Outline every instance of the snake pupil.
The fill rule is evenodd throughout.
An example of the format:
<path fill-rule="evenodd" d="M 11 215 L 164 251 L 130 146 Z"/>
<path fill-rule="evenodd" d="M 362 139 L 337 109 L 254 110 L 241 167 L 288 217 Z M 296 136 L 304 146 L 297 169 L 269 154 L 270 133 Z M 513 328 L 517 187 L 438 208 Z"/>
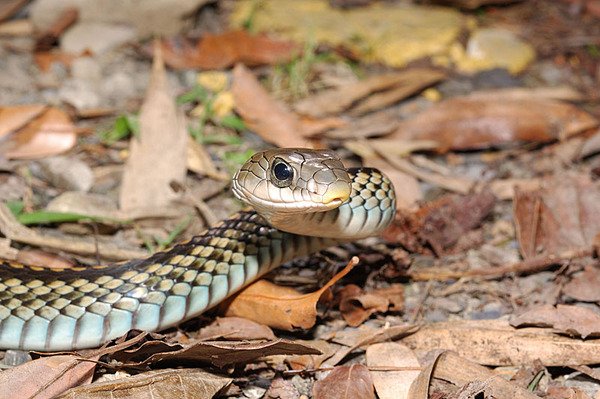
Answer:
<path fill-rule="evenodd" d="M 284 187 L 290 184 L 293 176 L 293 171 L 290 165 L 282 161 L 280 161 L 274 165 L 272 169 L 272 173 L 274 178 L 275 178 L 274 183 L 280 187 Z"/>

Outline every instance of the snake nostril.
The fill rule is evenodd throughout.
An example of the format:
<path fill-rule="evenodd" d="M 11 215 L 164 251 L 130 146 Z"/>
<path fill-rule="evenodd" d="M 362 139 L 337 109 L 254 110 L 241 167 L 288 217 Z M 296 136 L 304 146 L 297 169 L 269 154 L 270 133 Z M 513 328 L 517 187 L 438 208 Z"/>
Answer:
<path fill-rule="evenodd" d="M 323 203 L 328 204 L 335 201 L 343 202 L 347 200 L 350 196 L 351 192 L 351 185 L 347 182 L 337 181 L 331 184 L 330 184 L 327 190 L 323 195 Z"/>

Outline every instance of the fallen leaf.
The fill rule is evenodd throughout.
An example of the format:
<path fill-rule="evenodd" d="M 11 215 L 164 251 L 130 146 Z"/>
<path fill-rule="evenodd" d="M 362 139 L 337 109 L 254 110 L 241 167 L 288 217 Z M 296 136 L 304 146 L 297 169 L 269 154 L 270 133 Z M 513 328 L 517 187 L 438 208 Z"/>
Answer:
<path fill-rule="evenodd" d="M 172 344 L 161 341 L 148 341 L 135 350 L 122 351 L 114 354 L 113 358 L 130 366 L 139 366 L 153 364 L 164 361 L 173 360 L 178 362 L 189 361 L 208 363 L 221 367 L 231 364 L 242 364 L 261 357 L 275 355 L 311 355 L 319 355 L 320 351 L 308 345 L 282 339 L 267 341 L 205 341 L 188 344 Z"/>
<path fill-rule="evenodd" d="M 176 69 L 220 69 L 230 67 L 237 63 L 242 63 L 249 66 L 266 65 L 272 65 L 289 61 L 299 54 L 299 47 L 292 42 L 272 39 L 263 34 L 253 35 L 245 31 L 238 30 L 215 35 L 207 34 L 198 42 L 194 43 L 182 38 L 163 40 L 161 44 L 166 64 L 170 67 Z"/>
<path fill-rule="evenodd" d="M 15 398 L 17 393 L 19 398 L 33 398 L 38 399 L 53 398 L 72 387 L 91 382 L 93 376 L 96 363 L 79 360 L 79 357 L 71 355 L 58 355 L 38 359 L 4 371 L 0 375 L 0 398 Z"/>
<path fill-rule="evenodd" d="M 298 328 L 308 329 L 314 326 L 317 314 L 316 305 L 323 293 L 344 276 L 358 263 L 358 258 L 353 257 L 345 268 L 338 273 L 319 290 L 308 294 L 301 294 L 291 288 L 279 286 L 264 280 L 259 280 L 246 288 L 225 305 L 225 315 L 247 318 L 268 326 L 289 331 Z"/>
<path fill-rule="evenodd" d="M 188 138 L 186 165 L 189 170 L 199 174 L 207 176 L 216 180 L 225 180 L 229 181 L 230 178 L 228 174 L 218 170 L 209 154 L 204 147 L 204 146 L 191 138 Z"/>
<path fill-rule="evenodd" d="M 577 388 L 572 387 L 550 386 L 547 390 L 545 397 L 547 399 L 592 399 L 585 392 Z"/>
<path fill-rule="evenodd" d="M 353 284 L 349 284 L 340 290 L 337 295 L 340 299 L 339 308 L 345 321 L 353 328 L 361 324 L 366 320 L 374 313 L 387 311 L 389 306 L 389 300 L 385 297 L 370 293 L 366 293 L 359 287 Z"/>
<path fill-rule="evenodd" d="M 358 82 L 319 92 L 296 103 L 294 109 L 299 113 L 317 118 L 339 113 L 349 108 L 356 102 L 372 93 L 394 88 L 398 90 L 389 98 L 378 97 L 365 105 L 355 113 L 358 115 L 381 108 L 403 98 L 436 81 L 441 79 L 444 75 L 437 71 L 429 69 L 409 69 L 405 71 L 375 75 Z M 404 96 L 397 95 L 399 90 Z M 401 84 L 403 88 L 396 88 Z"/>
<path fill-rule="evenodd" d="M 17 262 L 27 265 L 47 268 L 52 269 L 61 269 L 70 268 L 76 266 L 76 263 L 64 258 L 59 255 L 35 249 L 22 249 L 18 251 L 16 259 Z"/>
<path fill-rule="evenodd" d="M 303 127 L 298 116 L 292 112 L 283 104 L 273 99 L 270 95 L 261 85 L 254 75 L 243 64 L 237 64 L 233 71 L 233 77 L 232 92 L 234 96 L 236 110 L 242 117 L 247 126 L 258 134 L 266 141 L 281 147 L 311 147 L 307 139 L 303 138 Z"/>
<path fill-rule="evenodd" d="M 594 134 L 585 140 L 584 144 L 580 147 L 579 153 L 576 159 L 582 159 L 597 153 L 600 152 L 600 129 Z"/>
<path fill-rule="evenodd" d="M 449 5 L 466 9 L 471 10 L 477 9 L 482 6 L 489 5 L 495 5 L 508 4 L 517 2 L 522 0 L 435 0 L 434 3 Z"/>
<path fill-rule="evenodd" d="M 486 191 L 480 193 L 461 196 L 453 194 L 443 196 L 436 200 L 428 203 L 413 214 L 399 214 L 390 227 L 383 236 L 388 240 L 402 243 L 413 251 L 422 252 L 425 245 L 430 246 L 438 256 L 449 252 L 462 236 L 479 226 L 482 222 L 492 211 L 496 200 L 492 194 Z"/>
<path fill-rule="evenodd" d="M 551 305 L 544 305 L 536 307 L 522 314 L 511 319 L 510 324 L 515 327 L 526 327 L 530 326 L 539 327 L 551 327 L 556 331 L 573 336 L 577 336 L 585 339 L 587 337 L 600 337 L 600 315 L 591 309 L 572 305 L 559 305 L 555 307 Z"/>
<path fill-rule="evenodd" d="M 600 287 L 600 273 L 597 267 L 589 265 L 585 267 L 584 271 L 574 275 L 570 281 L 563 286 L 562 293 L 567 296 L 578 301 L 591 302 L 600 302 L 600 290 L 597 288 Z"/>
<path fill-rule="evenodd" d="M 394 342 L 385 342 L 371 345 L 366 349 L 366 359 L 367 365 L 371 371 L 373 382 L 379 399 L 406 399 L 411 385 L 419 374 L 421 368 L 418 360 L 411 349 L 400 343 Z M 407 370 L 400 370 L 378 371 L 377 368 L 407 368 Z"/>
<path fill-rule="evenodd" d="M 355 116 L 362 115 L 380 109 L 387 107 L 413 95 L 426 88 L 444 79 L 447 76 L 442 72 L 437 70 L 426 68 L 414 68 L 403 71 L 404 77 L 404 81 L 388 90 L 373 94 L 350 110 L 350 114 Z"/>
<path fill-rule="evenodd" d="M 530 179 L 509 179 L 495 180 L 491 182 L 489 188 L 496 198 L 500 200 L 512 200 L 514 197 L 517 190 L 526 191 L 533 191 L 539 189 L 541 186 L 541 180 L 538 178 L 534 178 Z"/>
<path fill-rule="evenodd" d="M 535 399 L 540 397 L 525 389 L 517 386 L 513 383 L 507 381 L 489 369 L 452 352 L 447 351 L 442 353 L 434 359 L 427 368 L 422 371 L 411 387 L 409 397 L 412 399 L 424 399 L 428 398 L 428 393 L 429 381 L 432 377 L 441 380 L 447 381 L 459 387 L 464 386 L 475 381 L 482 381 L 483 397 L 496 398 Z M 470 395 L 465 395 L 465 397 L 473 397 L 480 392 L 474 392 Z"/>
<path fill-rule="evenodd" d="M 412 118 L 401 121 L 391 137 L 406 140 L 432 140 L 439 143 L 439 151 L 477 149 L 529 142 L 545 142 L 561 140 L 598 126 L 598 121 L 594 117 L 571 104 L 550 100 L 519 100 L 505 99 L 499 96 L 488 99 L 471 98 L 467 97 L 456 97 L 436 104 Z"/>
<path fill-rule="evenodd" d="M 557 86 L 555 87 L 527 87 L 505 88 L 485 90 L 481 90 L 470 93 L 465 97 L 475 100 L 491 100 L 500 98 L 504 99 L 537 101 L 538 100 L 557 100 L 573 102 L 585 100 L 584 96 L 574 88 L 569 86 Z"/>
<path fill-rule="evenodd" d="M 75 59 L 76 58 L 73 54 L 67 53 L 60 51 L 54 50 L 52 51 L 38 51 L 33 54 L 33 59 L 39 69 L 43 72 L 48 72 L 51 68 L 54 63 L 62 65 L 65 67 L 70 67 Z M 85 112 L 89 112 L 89 110 L 85 110 Z"/>
<path fill-rule="evenodd" d="M 222 338 L 229 340 L 256 340 L 260 339 L 275 340 L 276 338 L 271 329 L 266 326 L 247 319 L 236 317 L 219 317 L 209 325 L 201 329 L 196 338 L 200 340 Z"/>
<path fill-rule="evenodd" d="M 372 379 L 367 368 L 363 365 L 359 364 L 355 364 L 348 366 L 339 366 L 334 368 L 329 375 L 322 380 L 316 381 L 313 388 L 313 397 L 316 399 L 375 399 Z"/>
<path fill-rule="evenodd" d="M 521 252 L 525 259 L 544 253 L 549 254 L 556 254 L 577 247 L 591 247 L 595 236 L 600 232 L 600 182 L 591 180 L 587 174 L 581 174 L 571 173 L 555 176 L 542 180 L 542 188 L 532 191 L 518 191 L 515 197 L 513 210 L 517 236 Z"/>
<path fill-rule="evenodd" d="M 398 312 L 404 310 L 404 285 L 397 283 L 393 283 L 388 287 L 378 288 L 372 291 L 373 294 L 386 298 L 389 302 L 389 306 L 388 310 L 391 311 Z"/>
<path fill-rule="evenodd" d="M 447 322 L 432 323 L 424 326 L 417 332 L 402 339 L 404 343 L 417 352 L 418 357 L 430 351 L 443 349 L 456 352 L 459 356 L 469 359 L 474 362 L 492 366 L 504 366 L 528 364 L 534 359 L 539 359 L 544 366 L 557 366 L 561 367 L 567 364 L 598 364 L 600 360 L 600 339 L 580 340 L 554 334 L 548 329 L 534 327 L 517 329 L 509 325 L 508 320 L 497 319 L 493 320 L 459 320 Z"/>
<path fill-rule="evenodd" d="M 47 157 L 63 153 L 69 150 L 75 145 L 77 137 L 75 127 L 67 114 L 61 110 L 56 108 L 48 108 L 42 113 L 19 130 L 12 134 L 2 146 L 0 153 L 10 159 L 33 159 Z M 38 109 L 36 105 L 28 109 L 22 109 L 19 116 L 8 122 L 5 127 L 15 127 L 20 123 L 24 122 L 26 117 L 33 117 Z"/>
<path fill-rule="evenodd" d="M 140 132 L 138 137 L 133 137 L 130 142 L 130 154 L 124 169 L 119 200 L 121 210 L 125 211 L 140 208 L 156 208 L 167 207 L 179 196 L 170 187 L 171 182 L 184 182 L 186 172 L 186 156 L 188 135 L 183 116 L 176 108 L 173 97 L 169 92 L 168 83 L 160 51 L 156 51 L 149 85 L 144 103 L 141 108 L 139 120 Z"/>
<path fill-rule="evenodd" d="M 62 34 L 78 20 L 79 14 L 78 8 L 74 7 L 65 7 L 57 16 L 51 25 L 46 29 L 37 35 L 35 46 L 35 51 L 48 51 L 57 44 L 58 40 Z"/>
<path fill-rule="evenodd" d="M 400 119 L 396 112 L 392 112 L 389 110 L 384 110 L 372 113 L 363 117 L 357 118 L 352 120 L 344 126 L 333 129 L 323 134 L 327 138 L 344 140 L 351 139 L 362 139 L 377 136 L 382 136 L 390 133 L 395 130 Z"/>
<path fill-rule="evenodd" d="M 73 388 L 61 395 L 56 399 L 95 398 L 144 399 L 195 398 L 212 398 L 220 391 L 231 383 L 232 379 L 204 371 L 200 369 L 191 369 L 172 369 L 156 370 L 112 381 L 105 381 L 79 387 Z"/>
<path fill-rule="evenodd" d="M 23 127 L 41 114 L 47 108 L 46 105 L 36 104 L 30 105 L 19 105 L 4 107 L 0 107 L 0 138 L 10 133 L 14 132 Z"/>
<path fill-rule="evenodd" d="M 26 5 L 28 1 L 26 0 L 5 0 L 0 6 L 0 21 L 4 21 L 14 15 Z"/>

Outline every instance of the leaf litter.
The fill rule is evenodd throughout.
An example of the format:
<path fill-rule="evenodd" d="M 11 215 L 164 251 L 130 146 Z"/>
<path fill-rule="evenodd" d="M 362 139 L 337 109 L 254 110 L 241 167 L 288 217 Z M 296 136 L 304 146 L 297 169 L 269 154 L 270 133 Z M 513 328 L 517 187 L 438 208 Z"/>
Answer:
<path fill-rule="evenodd" d="M 220 0 L 194 14 L 196 28 L 184 27 L 180 37 L 158 42 L 170 70 L 155 73 L 140 116 L 142 131 L 130 138 L 101 142 L 90 132 L 101 131 L 103 109 L 123 109 L 124 118 L 136 118 L 142 93 L 130 97 L 131 87 L 142 88 L 135 71 L 148 70 L 146 60 L 134 61 L 120 48 L 107 57 L 63 53 L 60 12 L 48 19 L 58 22 L 46 43 L 49 53 L 33 53 L 40 72 L 28 63 L 11 66 L 32 50 L 16 40 L 1 38 L 7 61 L 0 76 L 3 103 L 0 109 L 0 186 L 16 178 L 24 188 L 2 196 L 21 203 L 22 215 L 36 216 L 30 222 L 39 225 L 50 201 L 67 194 L 47 177 L 30 173 L 28 160 L 69 152 L 90 165 L 96 179 L 89 192 L 115 201 L 119 189 L 136 199 L 101 213 L 95 206 L 64 208 L 78 218 L 53 215 L 44 227 L 25 227 L 0 203 L 3 257 L 48 265 L 56 258 L 30 250 L 26 245 L 76 254 L 59 267 L 79 267 L 102 260 L 140 257 L 181 235 L 187 238 L 205 228 L 199 217 L 168 220 L 194 208 L 218 221 L 239 208 L 222 189 L 228 175 L 255 150 L 270 144 L 335 149 L 350 166 L 375 166 L 389 175 L 397 188 L 399 213 L 386 238 L 341 246 L 278 270 L 276 280 L 292 285 L 283 287 L 262 280 L 239 295 L 236 317 L 220 317 L 221 308 L 160 335 L 143 335 L 136 346 L 124 350 L 121 342 L 103 351 L 99 362 L 81 362 L 105 377 L 117 366 L 135 374 L 116 381 L 81 386 L 63 397 L 122 395 L 132 397 L 182 395 L 265 397 L 419 397 L 593 397 L 599 386 L 594 381 L 568 388 L 565 365 L 596 379 L 598 327 L 598 231 L 597 227 L 598 129 L 597 87 L 592 83 L 599 64 L 585 40 L 597 34 L 586 7 L 577 11 L 558 1 L 533 9 L 527 1 L 496 8 L 479 2 L 459 2 L 461 7 L 481 6 L 466 28 L 454 29 L 467 21 L 461 11 L 404 5 L 400 15 L 411 15 L 414 28 L 401 35 L 403 46 L 418 34 L 422 16 L 431 16 L 448 35 L 426 50 L 432 56 L 402 68 L 413 50 L 397 51 L 370 34 L 327 40 L 342 32 L 362 32 L 366 20 L 377 14 L 379 30 L 397 5 L 368 2 L 356 11 L 354 2 L 331 2 L 351 10 L 333 10 L 324 1 L 314 13 L 316 43 L 292 43 L 283 37 L 301 38 L 303 30 L 261 29 L 269 12 L 290 10 L 266 1 L 243 21 L 248 30 L 217 29 Z M 452 64 L 479 30 L 483 16 L 494 31 L 509 19 L 523 40 L 538 44 L 538 59 L 518 76 L 497 69 L 462 75 Z M 61 105 L 60 89 L 65 79 L 81 89 L 98 73 L 116 95 L 97 94 L 103 103 L 86 114 Z M 355 254 L 362 263 L 343 277 L 334 295 L 318 288 Z M 159 170 L 161 193 L 149 190 L 143 179 Z M 140 167 L 128 183 L 119 184 L 123 169 L 128 176 L 133 163 Z M 89 216 L 114 217 L 131 223 L 107 223 Z M 134 149 L 151 136 L 154 150 Z M 19 14 L 8 22 L 38 23 Z M 330 16 L 329 32 L 322 31 L 322 16 Z M 210 101 L 199 97 L 200 87 L 215 97 Z M 124 70 L 133 83 L 109 71 Z M 93 203 L 88 192 L 74 201 Z M 191 69 L 218 69 L 202 76 Z M 396 68 L 364 62 L 374 58 Z M 301 25 L 304 10 L 291 15 Z M 443 15 L 455 22 L 444 26 Z M 538 43 L 557 44 L 551 50 Z"/>

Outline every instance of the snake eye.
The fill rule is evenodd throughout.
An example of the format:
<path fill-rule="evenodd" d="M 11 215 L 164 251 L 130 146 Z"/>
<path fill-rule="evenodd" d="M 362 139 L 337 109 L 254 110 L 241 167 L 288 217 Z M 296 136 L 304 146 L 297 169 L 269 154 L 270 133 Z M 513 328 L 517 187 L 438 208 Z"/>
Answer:
<path fill-rule="evenodd" d="M 271 169 L 272 182 L 278 187 L 287 187 L 292 184 L 293 174 L 293 170 L 291 166 L 286 162 L 281 159 L 276 159 Z"/>

